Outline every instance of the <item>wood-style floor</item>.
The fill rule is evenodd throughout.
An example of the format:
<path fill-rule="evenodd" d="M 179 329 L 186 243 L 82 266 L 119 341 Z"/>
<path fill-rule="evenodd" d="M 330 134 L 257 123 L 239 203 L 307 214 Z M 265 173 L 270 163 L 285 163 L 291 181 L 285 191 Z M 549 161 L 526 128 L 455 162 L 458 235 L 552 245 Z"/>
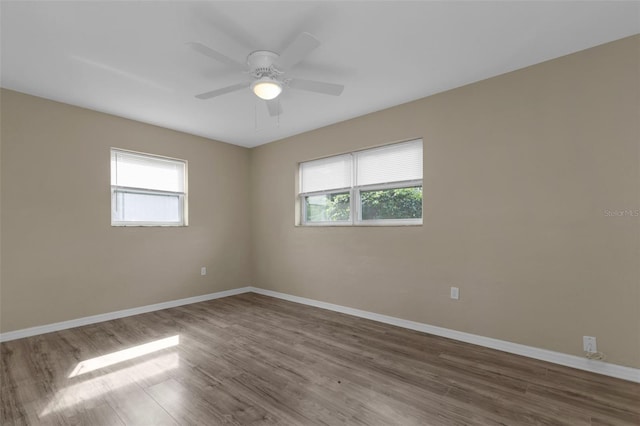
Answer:
<path fill-rule="evenodd" d="M 640 385 L 336 313 L 250 293 L 8 342 L 1 344 L 1 420 L 3 425 L 48 424 L 124 425 L 208 425 L 225 424 L 340 425 L 640 425 Z"/>

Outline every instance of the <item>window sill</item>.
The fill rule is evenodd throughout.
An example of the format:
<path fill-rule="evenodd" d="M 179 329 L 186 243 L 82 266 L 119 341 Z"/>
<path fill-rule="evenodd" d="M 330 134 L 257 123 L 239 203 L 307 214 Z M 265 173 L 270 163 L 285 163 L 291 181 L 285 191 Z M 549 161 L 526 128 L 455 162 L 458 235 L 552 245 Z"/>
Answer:
<path fill-rule="evenodd" d="M 423 226 L 423 223 L 368 223 L 364 224 L 296 224 L 295 227 L 304 228 L 365 228 L 369 228 L 373 227 L 377 228 L 382 227 L 418 227 Z"/>
<path fill-rule="evenodd" d="M 147 224 L 137 223 L 133 224 L 129 223 L 123 224 L 125 223 L 112 223 L 111 226 L 120 228 L 127 227 L 145 227 L 147 228 L 152 227 L 171 228 L 175 228 L 186 227 L 189 225 L 183 224 Z"/>

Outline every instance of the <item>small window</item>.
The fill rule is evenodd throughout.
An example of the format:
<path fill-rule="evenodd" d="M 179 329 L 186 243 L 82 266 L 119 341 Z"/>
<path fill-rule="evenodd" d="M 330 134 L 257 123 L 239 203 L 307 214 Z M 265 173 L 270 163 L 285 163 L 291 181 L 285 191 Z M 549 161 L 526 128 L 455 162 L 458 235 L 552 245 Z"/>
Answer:
<path fill-rule="evenodd" d="M 111 149 L 111 226 L 186 226 L 186 161 L 116 149 Z"/>
<path fill-rule="evenodd" d="M 301 223 L 305 225 L 413 225 L 422 223 L 422 200 L 423 144 L 421 139 L 400 143 L 302 163 L 300 165 L 300 185 Z"/>

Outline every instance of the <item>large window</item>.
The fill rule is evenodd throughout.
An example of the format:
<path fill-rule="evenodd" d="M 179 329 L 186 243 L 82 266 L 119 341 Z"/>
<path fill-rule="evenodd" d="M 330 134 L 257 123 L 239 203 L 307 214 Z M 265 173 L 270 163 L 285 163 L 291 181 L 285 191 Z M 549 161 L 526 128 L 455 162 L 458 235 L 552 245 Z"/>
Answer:
<path fill-rule="evenodd" d="M 111 149 L 111 222 L 113 226 L 186 226 L 186 161 L 115 149 Z"/>
<path fill-rule="evenodd" d="M 300 165 L 300 185 L 301 225 L 409 225 L 422 223 L 422 179 L 423 167 L 422 140 L 415 140 L 302 163 Z"/>

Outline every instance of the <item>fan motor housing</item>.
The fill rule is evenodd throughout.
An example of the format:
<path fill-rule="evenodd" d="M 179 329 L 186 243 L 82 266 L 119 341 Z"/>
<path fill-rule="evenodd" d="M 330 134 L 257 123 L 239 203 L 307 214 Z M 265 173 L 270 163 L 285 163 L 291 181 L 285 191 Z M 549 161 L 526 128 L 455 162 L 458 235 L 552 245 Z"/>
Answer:
<path fill-rule="evenodd" d="M 255 51 L 248 55 L 247 63 L 252 71 L 269 71 L 274 69 L 273 65 L 279 57 L 277 53 L 269 51 Z"/>

